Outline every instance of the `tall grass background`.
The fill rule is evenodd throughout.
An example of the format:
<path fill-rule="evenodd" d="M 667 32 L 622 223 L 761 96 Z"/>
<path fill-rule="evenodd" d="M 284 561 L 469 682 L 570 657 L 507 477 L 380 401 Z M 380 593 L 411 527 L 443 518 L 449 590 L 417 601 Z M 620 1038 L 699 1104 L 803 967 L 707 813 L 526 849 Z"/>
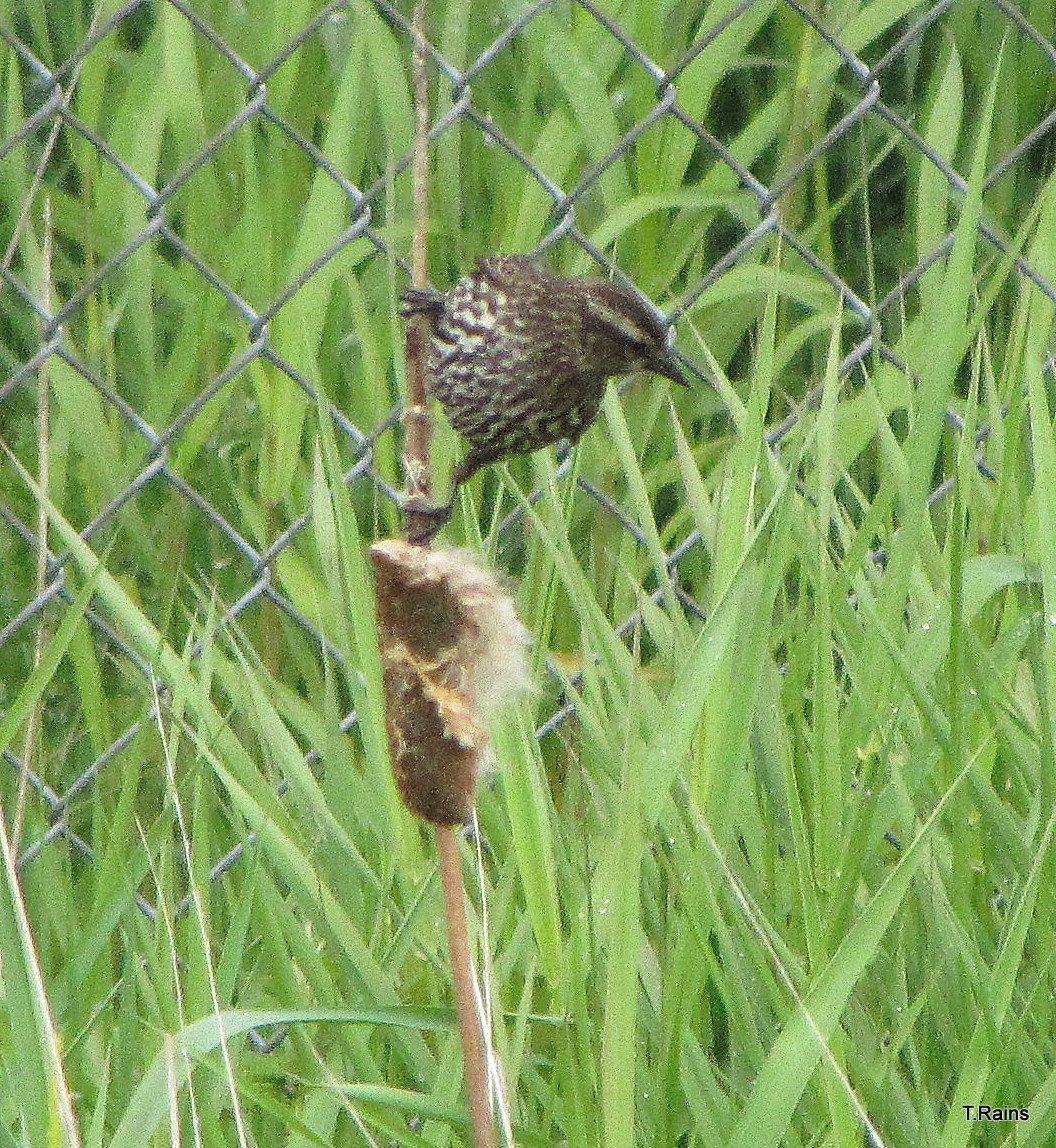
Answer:
<path fill-rule="evenodd" d="M 1051 1144 L 1056 1133 L 1053 714 L 1056 710 L 1056 447 L 1051 366 L 1056 209 L 1051 133 L 1012 153 L 1056 104 L 1052 5 L 1021 4 L 1049 51 L 996 4 L 957 0 L 940 12 L 893 0 L 824 6 L 815 16 L 850 52 L 872 64 L 896 52 L 880 76 L 883 101 L 916 130 L 916 143 L 870 111 L 802 170 L 796 165 L 863 96 L 833 50 L 789 3 L 747 5 L 677 76 L 677 102 L 767 186 L 796 175 L 777 205 L 786 226 L 872 308 L 874 349 L 849 373 L 839 363 L 871 330 L 814 266 L 771 233 L 698 296 L 702 276 L 759 220 L 758 198 L 680 121 L 662 115 L 582 187 L 576 227 L 661 305 L 678 307 L 677 346 L 712 382 L 684 394 L 647 379 L 608 393 L 602 416 L 559 476 L 546 452 L 474 481 L 446 534 L 508 571 L 534 643 L 535 692 L 495 730 L 496 764 L 465 859 L 515 1142 L 588 1148 Z M 25 523 L 64 556 L 62 594 L 9 629 L 0 650 L 5 880 L 0 895 L 0 1146 L 454 1145 L 468 1142 L 429 842 L 395 801 L 386 756 L 365 545 L 400 527 L 393 501 L 366 477 L 341 481 L 363 452 L 334 409 L 366 434 L 383 425 L 401 390 L 403 333 L 396 315 L 410 233 L 408 40 L 394 19 L 362 0 L 336 6 L 300 41 L 318 5 L 194 3 L 214 43 L 172 3 L 141 3 L 92 42 L 116 8 L 30 0 L 2 8 L 0 228 L 7 271 L 0 310 L 2 397 L 0 624 L 8 625 L 46 582 Z M 445 286 L 480 253 L 530 250 L 554 224 L 551 195 L 486 128 L 495 127 L 560 188 L 574 189 L 659 100 L 655 81 L 590 11 L 571 3 L 543 7 L 472 77 L 472 105 L 432 145 L 432 280 Z M 627 1 L 604 10 L 649 58 L 669 69 L 732 7 Z M 444 58 L 463 70 L 527 8 L 433 0 L 429 33 Z M 373 192 L 369 234 L 335 243 L 358 217 L 351 198 L 296 137 L 311 141 L 345 180 Z M 372 446 L 375 474 L 399 488 L 398 435 L 385 429 Z M 69 116 L 52 140 L 46 76 L 29 55 L 70 87 Z M 60 353 L 36 356 L 48 334 L 30 301 L 65 314 Z M 592 269 L 583 247 L 564 237 L 545 256 L 565 272 Z M 580 476 L 623 508 L 636 537 L 575 483 Z M 1026 1109 L 1030 1119 L 976 1122 L 963 1106 Z M 435 457 L 444 474 L 459 446 L 441 425 Z M 434 115 L 460 95 L 434 71 Z M 263 96 L 219 44 L 267 78 Z M 282 539 L 266 572 L 246 557 Z M 701 536 L 673 568 L 666 557 L 694 530 Z M 571 714 L 539 738 L 533 732 L 569 701 Z"/>

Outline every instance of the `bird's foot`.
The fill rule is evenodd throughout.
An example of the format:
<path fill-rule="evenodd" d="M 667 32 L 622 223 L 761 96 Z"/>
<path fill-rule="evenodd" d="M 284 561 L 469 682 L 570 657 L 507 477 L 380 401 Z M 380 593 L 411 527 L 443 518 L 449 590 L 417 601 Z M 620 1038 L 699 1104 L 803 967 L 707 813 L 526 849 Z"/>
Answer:
<path fill-rule="evenodd" d="M 444 300 L 443 294 L 431 287 L 421 288 L 410 287 L 401 294 L 400 316 L 406 318 L 416 315 L 437 316 L 443 308 Z"/>
<path fill-rule="evenodd" d="M 450 520 L 453 508 L 451 503 L 438 506 L 432 504 L 423 497 L 414 495 L 405 498 L 402 507 L 406 516 L 405 535 L 407 541 L 418 546 L 428 546 L 446 523 Z"/>

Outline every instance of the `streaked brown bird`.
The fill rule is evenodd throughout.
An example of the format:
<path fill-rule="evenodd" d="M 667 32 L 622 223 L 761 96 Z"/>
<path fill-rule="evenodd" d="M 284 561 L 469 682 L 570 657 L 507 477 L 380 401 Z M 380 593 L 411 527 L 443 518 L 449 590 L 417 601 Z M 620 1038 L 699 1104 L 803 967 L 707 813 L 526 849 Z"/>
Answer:
<path fill-rule="evenodd" d="M 401 315 L 426 314 L 432 327 L 428 366 L 430 387 L 455 429 L 468 440 L 469 450 L 452 472 L 448 502 L 433 507 L 421 499 L 408 499 L 409 541 L 427 545 L 450 517 L 457 488 L 484 465 L 512 455 L 529 453 L 565 438 L 575 442 L 596 419 L 607 379 L 643 370 L 655 372 L 681 385 L 688 385 L 673 356 L 669 325 L 656 307 L 637 291 L 599 277 L 554 275 L 523 255 L 500 255 L 477 259 L 475 268 L 444 294 L 429 288 L 405 291 Z"/>

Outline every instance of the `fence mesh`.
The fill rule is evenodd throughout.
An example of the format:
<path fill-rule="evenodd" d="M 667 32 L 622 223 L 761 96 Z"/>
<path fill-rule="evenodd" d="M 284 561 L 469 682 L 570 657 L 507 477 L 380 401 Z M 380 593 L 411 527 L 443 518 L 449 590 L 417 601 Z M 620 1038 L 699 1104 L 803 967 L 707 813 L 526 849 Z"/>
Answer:
<path fill-rule="evenodd" d="M 237 495 L 241 446 L 292 410 L 282 398 L 268 411 L 255 385 L 263 378 L 314 399 L 322 379 L 330 396 L 355 394 L 356 380 L 379 373 L 369 344 L 343 337 L 351 315 L 394 332 L 393 303 L 407 276 L 410 139 L 395 139 L 383 105 L 360 106 L 366 71 L 380 89 L 389 73 L 393 107 L 406 97 L 411 37 L 408 14 L 387 3 L 329 3 L 270 46 L 247 15 L 218 34 L 206 4 L 133 0 L 89 24 L 41 29 L 27 16 L 2 27 L 7 105 L 0 147 L 4 381 L 0 395 L 4 439 L 32 473 L 38 392 L 45 377 L 60 404 L 97 428 L 100 453 L 59 508 L 99 553 L 129 531 L 150 538 L 152 521 L 183 516 L 186 555 L 155 554 L 156 568 L 122 571 L 160 627 L 173 608 L 158 572 L 177 559 L 220 595 L 222 622 L 236 622 L 264 600 L 319 650 L 328 644 L 275 574 L 309 526 L 307 494 L 300 515 L 248 521 Z M 1007 268 L 1006 290 L 1034 289 L 1056 302 L 1056 286 L 1026 260 L 1019 237 L 1028 221 L 1007 212 L 1051 171 L 1056 113 L 1056 57 L 1048 5 L 966 0 L 907 5 L 895 29 L 873 37 L 866 9 L 849 24 L 791 0 L 666 8 L 654 27 L 626 26 L 597 3 L 541 1 L 475 22 L 466 43 L 429 42 L 435 226 L 452 229 L 464 203 L 494 190 L 459 174 L 462 155 L 484 151 L 494 171 L 513 172 L 523 201 L 515 235 L 487 237 L 624 276 L 611 205 L 630 198 L 629 161 L 650 172 L 651 186 L 635 188 L 677 255 L 666 280 L 639 285 L 666 305 L 687 359 L 707 370 L 694 331 L 719 344 L 731 374 L 751 349 L 739 294 L 779 244 L 795 307 L 825 317 L 788 355 L 802 379 L 820 380 L 837 310 L 843 378 L 882 358 L 919 387 L 899 348 L 908 317 L 919 313 L 930 270 L 954 248 L 959 205 L 967 190 L 973 142 L 942 140 L 942 100 L 982 101 L 986 93 L 958 90 L 951 69 L 940 88 L 922 94 L 920 62 L 965 35 L 1026 60 L 1038 83 L 1004 112 L 1002 153 L 988 159 L 974 270 L 979 279 Z M 50 537 L 41 578 L 33 578 L 42 543 L 34 503 L 6 456 L 0 519 L 4 571 L 0 648 L 7 682 L 25 680 L 42 614 L 57 619 L 75 598 L 68 579 L 69 551 Z M 71 708 L 45 719 L 69 731 L 69 760 L 50 779 L 28 771 L 34 831 L 20 855 L 24 867 L 59 839 L 90 859 L 93 845 L 75 811 L 102 773 L 120 760 L 151 712 L 131 713 L 119 735 L 88 761 L 78 747 L 85 717 Z M 398 522 L 398 389 L 392 377 L 384 404 L 331 402 L 332 424 L 347 451 L 346 481 L 380 531 Z M 802 138 L 762 146 L 743 114 L 744 97 L 776 68 L 802 67 Z M 91 633 L 118 677 L 149 679 L 149 670 L 104 612 L 88 608 Z M 870 243 L 870 227 L 909 217 L 908 203 L 931 195 L 930 233 L 918 235 L 913 255 Z M 665 554 L 669 585 L 690 615 L 701 613 L 683 569 L 702 541 L 688 522 Z M 585 473 L 579 495 L 645 548 L 635 514 Z M 807 384 L 772 409 L 768 443 L 776 452 L 819 392 Z M 219 259 L 225 227 L 260 231 L 263 273 Z M 282 182 L 287 220 L 252 218 L 249 178 Z M 549 43 L 550 75 L 525 71 L 518 91 L 497 63 L 521 60 L 527 41 Z M 106 349 L 92 343 L 99 318 L 143 365 L 140 378 L 116 373 Z M 109 115 L 106 100 L 116 73 L 143 92 L 137 118 Z M 863 241 L 840 250 L 829 243 L 825 213 L 855 212 Z M 567 121 L 598 124 L 596 150 L 565 154 Z M 800 60 L 753 58 L 753 45 L 782 39 L 803 45 Z M 323 81 L 334 86 L 343 120 L 322 122 L 312 100 Z M 524 136 L 524 104 L 549 107 L 549 137 Z M 722 412 L 709 393 L 691 433 L 703 438 Z M 190 209 L 203 198 L 218 205 L 213 233 Z M 46 252 L 45 200 L 65 241 Z M 557 729 L 571 709 L 559 699 L 538 735 Z M 199 361 L 198 336 L 216 325 L 225 333 Z M 139 298 L 161 318 L 145 330 L 132 300 Z M 357 284 L 338 308 L 330 295 L 338 278 Z M 714 59 L 741 56 L 738 72 L 716 76 Z M 513 539 L 524 525 L 517 511 L 498 526 Z M 218 875 L 241 856 L 237 842 L 212 869 Z M 975 434 L 978 464 L 986 469 L 986 429 Z M 89 192 L 113 211 L 82 214 Z M 233 493 L 220 505 L 212 494 L 219 474 Z M 644 210 L 635 242 L 649 243 L 651 221 Z M 9 751 L 6 764 L 20 777 L 25 763 Z M 198 71 L 195 83 L 177 69 L 180 59 Z M 372 172 L 371 181 L 355 183 L 348 170 Z"/>

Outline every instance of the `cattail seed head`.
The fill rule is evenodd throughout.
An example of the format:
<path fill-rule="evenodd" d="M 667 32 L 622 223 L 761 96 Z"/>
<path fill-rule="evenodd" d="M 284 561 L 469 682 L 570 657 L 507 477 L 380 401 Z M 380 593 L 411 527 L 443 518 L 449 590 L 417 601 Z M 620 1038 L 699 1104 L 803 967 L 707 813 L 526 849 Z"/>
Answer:
<path fill-rule="evenodd" d="M 410 811 L 437 825 L 457 825 L 466 821 L 473 807 L 477 783 L 490 744 L 484 720 L 502 701 L 525 689 L 528 679 L 526 659 L 527 633 L 517 618 L 512 602 L 490 574 L 461 554 L 425 548 L 391 538 L 374 544 L 369 552 L 374 570 L 388 740 L 397 786 Z"/>

